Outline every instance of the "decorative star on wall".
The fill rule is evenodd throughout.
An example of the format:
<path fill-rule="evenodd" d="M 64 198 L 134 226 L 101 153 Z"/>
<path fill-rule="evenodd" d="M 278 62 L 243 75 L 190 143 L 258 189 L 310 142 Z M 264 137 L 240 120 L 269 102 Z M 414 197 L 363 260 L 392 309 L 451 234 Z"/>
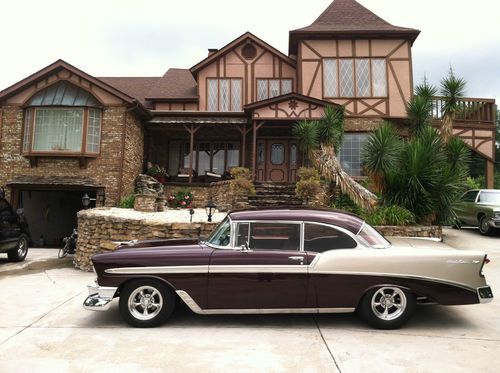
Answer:
<path fill-rule="evenodd" d="M 288 104 L 290 109 L 292 110 L 296 110 L 298 106 L 298 104 L 296 100 L 290 100 Z"/>

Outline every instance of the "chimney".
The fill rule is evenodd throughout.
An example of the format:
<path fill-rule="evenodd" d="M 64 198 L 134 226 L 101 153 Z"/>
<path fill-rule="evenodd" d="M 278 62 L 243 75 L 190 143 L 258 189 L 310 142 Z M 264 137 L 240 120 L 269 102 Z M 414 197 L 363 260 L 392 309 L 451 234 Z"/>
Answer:
<path fill-rule="evenodd" d="M 208 56 L 210 56 L 218 51 L 218 49 L 210 48 L 208 50 Z"/>

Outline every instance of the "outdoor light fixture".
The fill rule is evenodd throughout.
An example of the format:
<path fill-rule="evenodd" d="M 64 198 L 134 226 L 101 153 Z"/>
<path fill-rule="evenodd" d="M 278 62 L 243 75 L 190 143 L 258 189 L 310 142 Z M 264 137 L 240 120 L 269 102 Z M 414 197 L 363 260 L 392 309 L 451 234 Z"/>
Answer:
<path fill-rule="evenodd" d="M 189 211 L 190 217 L 190 223 L 192 223 L 193 216 L 195 212 L 194 209 L 191 208 Z"/>
<path fill-rule="evenodd" d="M 91 201 L 96 201 L 96 199 L 94 198 L 90 198 L 86 192 L 82 198 L 82 203 L 85 209 L 88 209 L 90 205 Z"/>
<path fill-rule="evenodd" d="M 210 199 L 205 207 L 208 218 L 208 222 L 212 222 L 212 217 L 217 207 L 214 202 Z"/>

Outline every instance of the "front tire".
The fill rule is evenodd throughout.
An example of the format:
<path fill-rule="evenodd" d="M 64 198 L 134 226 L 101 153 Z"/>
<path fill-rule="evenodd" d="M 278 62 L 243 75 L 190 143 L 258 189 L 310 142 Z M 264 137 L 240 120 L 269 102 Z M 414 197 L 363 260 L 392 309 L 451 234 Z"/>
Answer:
<path fill-rule="evenodd" d="M 479 220 L 479 230 L 480 234 L 487 236 L 487 235 L 491 235 L 493 231 L 493 227 L 489 226 L 487 218 L 484 214 Z"/>
<path fill-rule="evenodd" d="M 134 327 L 145 328 L 158 326 L 166 322 L 173 312 L 175 305 L 175 296 L 172 290 L 160 281 L 152 279 L 135 280 L 125 285 L 120 294 L 119 307 L 122 318 L 129 324 Z"/>
<path fill-rule="evenodd" d="M 8 259 L 13 262 L 19 262 L 24 261 L 27 255 L 28 251 L 29 240 L 26 236 L 22 235 L 19 239 L 16 248 L 11 250 L 7 253 L 8 255 Z"/>
<path fill-rule="evenodd" d="M 361 301 L 358 311 L 362 319 L 374 328 L 381 329 L 395 329 L 399 328 L 408 321 L 415 311 L 416 307 L 416 300 L 414 295 L 407 291 L 397 287 L 391 286 L 385 286 L 376 288 L 367 292 Z"/>

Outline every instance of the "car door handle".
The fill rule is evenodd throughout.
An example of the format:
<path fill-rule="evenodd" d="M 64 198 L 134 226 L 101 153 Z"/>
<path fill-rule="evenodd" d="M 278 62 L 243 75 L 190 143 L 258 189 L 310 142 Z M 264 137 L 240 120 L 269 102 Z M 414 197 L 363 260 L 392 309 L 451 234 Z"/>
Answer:
<path fill-rule="evenodd" d="M 292 260 L 303 261 L 304 259 L 304 257 L 302 256 L 289 256 L 288 258 Z"/>

